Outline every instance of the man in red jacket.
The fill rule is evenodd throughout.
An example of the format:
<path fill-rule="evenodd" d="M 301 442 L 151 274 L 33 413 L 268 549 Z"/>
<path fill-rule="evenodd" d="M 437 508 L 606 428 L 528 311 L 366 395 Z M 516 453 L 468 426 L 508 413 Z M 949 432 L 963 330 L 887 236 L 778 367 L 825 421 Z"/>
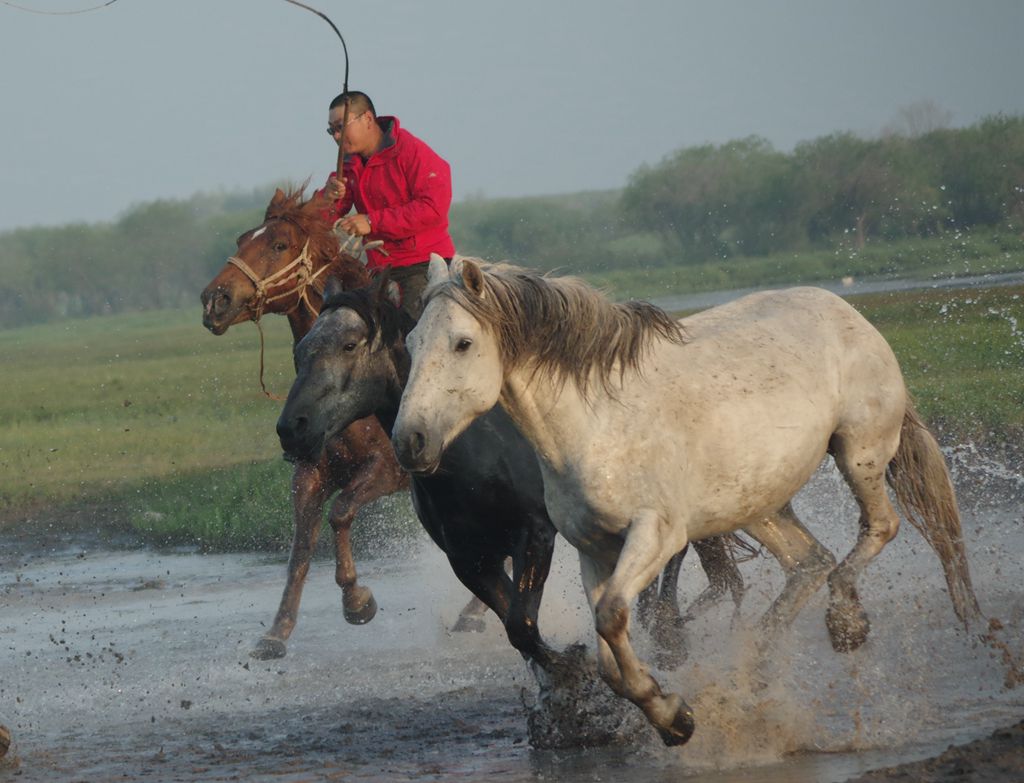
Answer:
<path fill-rule="evenodd" d="M 426 283 L 426 272 L 431 252 L 449 259 L 454 255 L 454 245 L 448 231 L 448 216 L 452 195 L 450 166 L 423 141 L 401 128 L 397 117 L 377 117 L 372 101 L 365 93 L 350 91 L 336 97 L 330 104 L 328 132 L 345 154 L 342 180 L 332 173 L 321 193 L 333 204 L 325 215 L 332 221 L 341 219 L 340 227 L 349 234 L 383 241 L 381 248 L 367 251 L 369 269 L 391 267 L 392 277 L 401 287 L 404 309 L 417 319 L 421 312 L 420 295 Z M 357 213 L 348 214 L 354 203 Z M 346 102 L 348 106 L 347 120 L 344 119 Z"/>

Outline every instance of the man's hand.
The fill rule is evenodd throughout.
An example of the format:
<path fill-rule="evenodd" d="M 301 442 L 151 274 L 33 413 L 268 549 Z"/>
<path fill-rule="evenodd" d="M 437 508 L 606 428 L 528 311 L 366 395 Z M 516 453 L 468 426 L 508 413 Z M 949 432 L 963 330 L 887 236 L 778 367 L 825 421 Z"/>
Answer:
<path fill-rule="evenodd" d="M 337 178 L 336 174 L 332 174 L 329 178 L 324 190 L 324 194 L 328 200 L 333 201 L 341 200 L 345 196 L 346 188 L 343 180 Z"/>
<path fill-rule="evenodd" d="M 371 233 L 371 228 L 370 222 L 367 216 L 363 214 L 354 214 L 341 219 L 340 224 L 341 229 L 350 235 L 355 236 L 365 236 Z"/>

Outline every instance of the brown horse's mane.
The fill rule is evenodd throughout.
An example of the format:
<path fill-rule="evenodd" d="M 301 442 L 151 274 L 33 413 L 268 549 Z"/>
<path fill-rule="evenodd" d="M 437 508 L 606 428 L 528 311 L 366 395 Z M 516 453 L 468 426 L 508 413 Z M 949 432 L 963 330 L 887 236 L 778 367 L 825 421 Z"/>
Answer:
<path fill-rule="evenodd" d="M 482 295 L 467 290 L 456 273 L 451 280 L 428 288 L 424 301 L 439 295 L 447 296 L 463 307 L 496 336 L 503 362 L 511 368 L 533 361 L 533 373 L 550 372 L 558 384 L 570 379 L 586 397 L 594 374 L 606 392 L 614 396 L 611 380 L 616 369 L 620 382 L 628 369 L 640 370 L 642 361 L 652 342 L 658 338 L 684 343 L 686 338 L 681 326 L 660 308 L 644 301 L 612 302 L 600 291 L 576 277 L 549 277 L 537 272 L 507 264 L 491 264 L 475 261 L 484 273 Z"/>
<path fill-rule="evenodd" d="M 309 181 L 301 185 L 277 192 L 266 209 L 265 220 L 277 219 L 292 223 L 308 237 L 311 257 L 318 269 L 323 263 L 333 266 L 326 275 L 338 279 L 346 290 L 364 286 L 370 282 L 370 275 L 359 259 L 339 250 L 339 241 L 330 222 L 324 215 L 326 205 L 316 195 L 304 201 L 303 196 Z"/>

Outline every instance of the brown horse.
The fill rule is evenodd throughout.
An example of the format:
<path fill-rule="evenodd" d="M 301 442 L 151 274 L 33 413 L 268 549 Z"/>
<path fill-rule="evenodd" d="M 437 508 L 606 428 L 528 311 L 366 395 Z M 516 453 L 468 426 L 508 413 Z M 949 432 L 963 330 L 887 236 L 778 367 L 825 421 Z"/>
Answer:
<path fill-rule="evenodd" d="M 258 322 L 264 313 L 286 314 L 296 343 L 311 329 L 321 307 L 324 284 L 328 276 L 338 277 L 346 290 L 368 284 L 370 277 L 358 259 L 340 252 L 337 237 L 319 213 L 323 206 L 316 198 L 303 202 L 301 188 L 287 193 L 278 188 L 267 208 L 263 224 L 242 234 L 237 241 L 238 251 L 202 292 L 203 325 L 216 335 L 224 334 L 230 326 L 252 320 Z M 281 658 L 286 654 L 286 642 L 295 626 L 301 594 L 320 529 L 324 504 L 337 492 L 329 513 L 336 555 L 336 582 L 342 588 L 344 617 L 351 624 L 367 623 L 376 615 L 376 602 L 370 589 L 358 584 L 350 543 L 350 528 L 358 510 L 375 499 L 409 487 L 409 479 L 396 463 L 390 441 L 375 417 L 359 420 L 328 441 L 318 462 L 296 462 L 292 482 L 294 532 L 285 588 L 273 625 L 250 654 L 259 659 Z"/>

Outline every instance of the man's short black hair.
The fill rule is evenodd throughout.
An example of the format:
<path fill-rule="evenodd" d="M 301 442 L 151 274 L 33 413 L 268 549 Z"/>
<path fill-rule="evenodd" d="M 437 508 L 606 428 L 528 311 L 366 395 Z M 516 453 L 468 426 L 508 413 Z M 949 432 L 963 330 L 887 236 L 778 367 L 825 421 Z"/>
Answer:
<path fill-rule="evenodd" d="M 369 110 L 375 118 L 377 115 L 372 101 L 369 96 L 362 92 L 350 90 L 340 94 L 333 99 L 329 107 L 329 111 L 348 102 L 349 111 L 359 114 Z"/>

